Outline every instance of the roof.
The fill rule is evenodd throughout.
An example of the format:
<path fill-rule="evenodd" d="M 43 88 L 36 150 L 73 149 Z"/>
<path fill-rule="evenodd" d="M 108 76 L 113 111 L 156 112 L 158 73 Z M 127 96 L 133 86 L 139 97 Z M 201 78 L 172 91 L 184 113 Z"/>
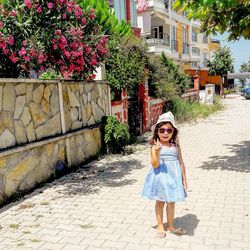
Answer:
<path fill-rule="evenodd" d="M 249 78 L 250 80 L 250 72 L 243 72 L 241 73 L 228 73 L 228 79 L 243 79 L 241 78 L 245 79 Z"/>

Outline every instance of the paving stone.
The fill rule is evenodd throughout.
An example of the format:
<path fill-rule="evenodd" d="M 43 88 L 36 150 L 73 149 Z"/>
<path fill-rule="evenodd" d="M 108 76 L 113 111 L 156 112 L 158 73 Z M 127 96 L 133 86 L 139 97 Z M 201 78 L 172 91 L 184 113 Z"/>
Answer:
<path fill-rule="evenodd" d="M 176 204 L 176 224 L 187 229 L 187 235 L 179 237 L 167 232 L 165 239 L 156 238 L 156 223 L 154 211 L 154 201 L 148 201 L 141 198 L 141 193 L 145 176 L 149 169 L 150 156 L 148 144 L 143 143 L 130 146 L 135 152 L 129 155 L 109 155 L 89 163 L 76 171 L 36 190 L 19 201 L 7 205 L 1 209 L 0 249 L 104 249 L 125 249 L 210 250 L 245 250 L 250 249 L 250 191 L 249 187 L 250 179 L 250 128 L 250 103 L 239 96 L 233 99 L 224 99 L 225 110 L 195 123 L 179 125 L 183 158 L 186 165 L 188 184 L 188 197 L 186 202 Z M 21 210 L 20 205 L 29 203 L 35 205 Z M 164 222 L 166 222 L 166 215 L 164 210 Z M 49 205 L 42 205 L 46 200 Z"/>

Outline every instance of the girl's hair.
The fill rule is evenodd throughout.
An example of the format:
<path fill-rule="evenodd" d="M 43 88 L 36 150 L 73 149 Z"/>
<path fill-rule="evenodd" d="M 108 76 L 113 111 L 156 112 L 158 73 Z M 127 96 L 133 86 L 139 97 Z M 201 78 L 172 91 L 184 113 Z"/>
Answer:
<path fill-rule="evenodd" d="M 178 133 L 178 129 L 177 129 L 169 122 L 163 122 L 158 124 L 157 124 L 153 132 L 153 134 L 152 138 L 150 142 L 151 145 L 153 145 L 155 140 L 159 139 L 158 134 L 158 132 L 157 134 L 159 128 L 163 125 L 168 123 L 171 124 L 174 130 L 173 134 L 170 140 L 170 143 L 172 143 L 176 146 L 180 145 L 178 143 L 178 139 L 177 137 Z"/>

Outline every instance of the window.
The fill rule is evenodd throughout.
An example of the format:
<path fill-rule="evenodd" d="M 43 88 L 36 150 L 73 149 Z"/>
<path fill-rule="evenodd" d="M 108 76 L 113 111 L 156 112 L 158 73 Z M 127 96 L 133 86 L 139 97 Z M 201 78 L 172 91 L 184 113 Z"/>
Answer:
<path fill-rule="evenodd" d="M 132 27 L 136 27 L 137 25 L 137 13 L 136 4 L 135 0 L 130 0 L 130 12 L 131 18 L 130 16 L 131 20 L 131 23 Z"/>
<path fill-rule="evenodd" d="M 152 27 L 151 34 L 152 34 L 152 38 L 163 39 L 163 26 L 159 26 L 157 27 Z"/>
<path fill-rule="evenodd" d="M 192 54 L 195 55 L 199 56 L 200 54 L 200 49 L 196 47 L 192 47 Z"/>
<path fill-rule="evenodd" d="M 184 17 L 187 17 L 188 13 L 185 11 L 183 11 L 182 14 Z"/>
<path fill-rule="evenodd" d="M 191 62 L 192 69 L 193 68 L 198 68 L 199 67 L 199 63 L 197 62 Z"/>
<path fill-rule="evenodd" d="M 198 31 L 196 29 L 192 29 L 192 40 L 193 42 L 197 42 L 198 40 Z"/>
<path fill-rule="evenodd" d="M 185 26 L 183 26 L 182 33 L 183 43 L 187 43 L 187 27 Z"/>
<path fill-rule="evenodd" d="M 203 34 L 203 43 L 208 43 L 208 36 L 207 38 L 206 34 Z"/>
<path fill-rule="evenodd" d="M 120 22 L 122 19 L 126 20 L 126 4 L 125 0 L 112 0 L 114 1 L 109 1 L 109 2 L 112 6 L 112 3 L 115 11 L 115 15 L 116 17 Z"/>
<path fill-rule="evenodd" d="M 172 34 L 171 41 L 172 39 L 171 44 L 171 49 L 175 51 L 179 51 L 178 50 L 177 46 L 178 48 L 176 37 L 176 27 L 172 26 L 172 27 L 171 33 L 172 32 L 171 36 Z"/>
<path fill-rule="evenodd" d="M 207 53 L 203 53 L 203 63 L 204 67 L 207 67 L 207 61 L 208 57 Z"/>

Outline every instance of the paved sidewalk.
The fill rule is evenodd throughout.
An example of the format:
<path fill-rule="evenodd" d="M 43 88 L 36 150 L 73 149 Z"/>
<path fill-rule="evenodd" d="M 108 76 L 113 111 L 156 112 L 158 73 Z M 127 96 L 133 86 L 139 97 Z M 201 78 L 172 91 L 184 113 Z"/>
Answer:
<path fill-rule="evenodd" d="M 189 188 L 187 202 L 176 204 L 176 224 L 185 227 L 189 233 L 185 236 L 179 237 L 169 233 L 163 240 L 155 237 L 155 226 L 154 203 L 141 198 L 140 194 L 145 176 L 148 170 L 149 159 L 149 147 L 145 144 L 136 145 L 136 153 L 125 156 L 109 156 L 89 164 L 76 172 L 55 181 L 28 195 L 22 200 L 6 206 L 0 210 L 0 249 L 93 249 L 130 249 L 205 250 L 245 250 L 250 249 L 250 114 L 250 102 L 239 96 L 225 100 L 226 110 L 196 124 L 184 124 L 180 127 L 183 156 L 186 165 Z"/>

